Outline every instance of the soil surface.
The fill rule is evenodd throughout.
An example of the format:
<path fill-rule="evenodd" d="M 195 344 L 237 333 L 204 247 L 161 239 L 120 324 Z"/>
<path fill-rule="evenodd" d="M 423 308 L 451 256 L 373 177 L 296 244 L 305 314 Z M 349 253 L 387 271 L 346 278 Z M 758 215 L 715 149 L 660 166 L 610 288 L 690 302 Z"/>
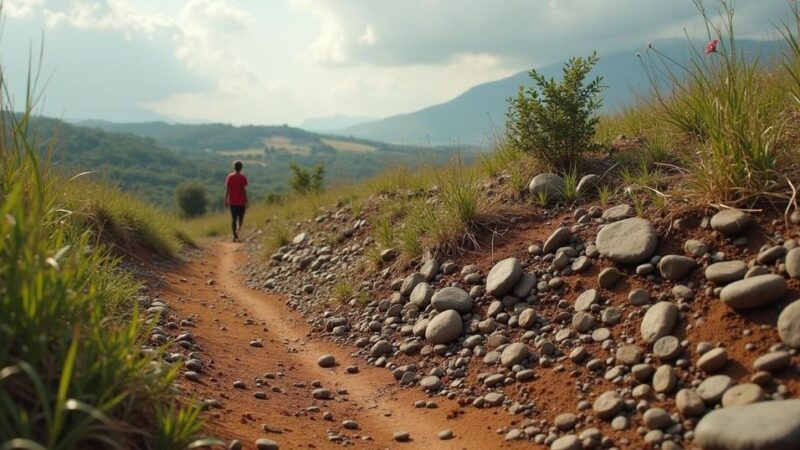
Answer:
<path fill-rule="evenodd" d="M 403 389 L 388 370 L 368 366 L 348 350 L 314 336 L 305 320 L 286 305 L 283 298 L 247 288 L 238 270 L 248 260 L 243 246 L 235 243 L 217 243 L 164 274 L 166 285 L 160 293 L 181 318 L 190 318 L 197 327 L 183 330 L 193 333 L 197 354 L 205 365 L 200 382 L 180 380 L 187 396 L 220 402 L 206 413 L 207 433 L 227 440 L 240 439 L 245 449 L 254 448 L 255 439 L 268 438 L 278 442 L 281 448 L 333 448 L 343 446 L 341 441 L 331 440 L 329 436 L 339 436 L 358 448 L 433 448 L 442 449 L 519 447 L 538 448 L 530 442 L 505 443 L 496 430 L 508 425 L 508 414 L 494 410 L 459 407 L 457 403 L 442 397 L 430 398 L 418 389 Z M 311 394 L 316 385 L 332 391 L 332 400 L 315 400 Z M 336 357 L 336 366 L 322 369 L 316 362 L 325 353 Z M 403 443 L 393 441 L 394 432 L 407 431 L 412 439 Z M 413 404 L 419 400 L 435 400 L 437 408 L 418 408 Z M 356 420 L 359 429 L 349 431 L 341 425 L 344 420 Z M 441 441 L 437 436 L 442 430 L 452 430 L 454 438 Z M 358 373 L 351 374 L 346 371 L 347 366 L 358 366 Z M 245 388 L 234 388 L 235 381 L 244 381 Z M 332 420 L 323 420 L 324 412 L 332 413 Z M 267 398 L 256 398 L 256 392 L 263 392 Z M 250 345 L 253 341 L 261 342 L 261 347 Z"/>

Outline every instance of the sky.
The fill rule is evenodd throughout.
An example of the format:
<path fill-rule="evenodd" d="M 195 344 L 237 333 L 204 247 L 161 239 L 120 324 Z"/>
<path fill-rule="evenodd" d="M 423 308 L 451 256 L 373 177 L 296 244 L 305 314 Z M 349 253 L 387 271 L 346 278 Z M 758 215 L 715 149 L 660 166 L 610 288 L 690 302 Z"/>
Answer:
<path fill-rule="evenodd" d="M 4 0 L 0 63 L 15 104 L 24 104 L 29 60 L 37 69 L 38 112 L 59 118 L 122 121 L 158 120 L 244 124 L 300 124 L 304 119 L 337 114 L 365 117 L 382 117 L 409 112 L 451 99 L 476 84 L 496 80 L 530 68 L 560 62 L 574 55 L 634 50 L 659 39 L 702 34 L 698 12 L 691 0 L 138 0 Z M 736 2 L 736 30 L 739 37 L 777 38 L 775 24 L 791 18 L 787 0 L 740 0 Z M 706 1 L 711 10 L 716 2 Z"/>

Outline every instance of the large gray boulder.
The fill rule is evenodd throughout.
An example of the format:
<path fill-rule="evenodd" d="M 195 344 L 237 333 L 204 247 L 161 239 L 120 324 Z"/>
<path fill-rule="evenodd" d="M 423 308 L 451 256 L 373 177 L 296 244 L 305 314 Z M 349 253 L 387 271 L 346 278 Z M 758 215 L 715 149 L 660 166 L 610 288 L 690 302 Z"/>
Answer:
<path fill-rule="evenodd" d="M 452 309 L 449 309 L 438 314 L 430 320 L 425 330 L 425 339 L 432 344 L 448 344 L 459 337 L 463 330 L 463 323 L 459 313 Z"/>
<path fill-rule="evenodd" d="M 412 291 L 409 297 L 409 301 L 419 306 L 423 311 L 428 305 L 432 297 L 433 293 L 433 288 L 427 282 L 423 282 L 416 285 L 416 287 Z"/>
<path fill-rule="evenodd" d="M 657 234 L 655 229 L 649 221 L 641 218 L 631 218 L 605 225 L 598 233 L 596 239 L 596 246 L 601 255 L 619 263 L 628 264 L 638 264 L 649 260 L 655 252 L 657 243 Z"/>
<path fill-rule="evenodd" d="M 496 297 L 501 297 L 511 291 L 516 285 L 522 275 L 522 268 L 519 260 L 515 258 L 507 258 L 495 264 L 492 268 L 487 276 L 486 288 L 487 293 Z"/>
<path fill-rule="evenodd" d="M 565 185 L 563 178 L 558 175 L 551 173 L 543 173 L 535 176 L 529 183 L 529 192 L 534 195 L 539 195 L 540 192 L 544 193 L 548 199 L 553 200 L 562 198 Z"/>
<path fill-rule="evenodd" d="M 762 402 L 742 406 L 723 408 L 712 411 L 702 418 L 695 429 L 695 442 L 702 450 L 797 450 L 800 446 L 800 399 Z"/>
<path fill-rule="evenodd" d="M 454 310 L 460 313 L 467 313 L 472 310 L 473 300 L 466 291 L 456 287 L 446 287 L 432 295 L 431 301 L 432 306 L 438 311 Z"/>
<path fill-rule="evenodd" d="M 749 309 L 754 308 L 772 303 L 782 298 L 786 291 L 787 287 L 786 281 L 782 276 L 771 274 L 742 279 L 732 283 L 724 287 L 720 294 L 720 299 L 730 307 L 737 310 Z"/>

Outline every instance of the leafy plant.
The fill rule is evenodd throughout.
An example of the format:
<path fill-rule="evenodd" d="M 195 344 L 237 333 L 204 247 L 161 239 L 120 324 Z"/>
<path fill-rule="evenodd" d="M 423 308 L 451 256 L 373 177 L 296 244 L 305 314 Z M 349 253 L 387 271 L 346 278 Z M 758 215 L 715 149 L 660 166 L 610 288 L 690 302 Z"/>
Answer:
<path fill-rule="evenodd" d="M 563 174 L 564 185 L 561 191 L 562 196 L 564 200 L 568 203 L 572 203 L 578 198 L 577 187 L 579 179 L 578 178 L 577 169 L 573 168 Z"/>
<path fill-rule="evenodd" d="M 208 203 L 204 186 L 197 182 L 186 182 L 179 185 L 176 189 L 176 199 L 180 210 L 184 216 L 190 218 L 200 216 L 204 214 Z"/>
<path fill-rule="evenodd" d="M 613 191 L 609 184 L 604 183 L 598 186 L 597 190 L 598 194 L 598 201 L 600 202 L 601 206 L 606 207 L 609 203 L 613 195 Z"/>
<path fill-rule="evenodd" d="M 586 78 L 598 60 L 595 52 L 587 58 L 573 57 L 565 65 L 562 78 L 558 83 L 554 78 L 548 79 L 534 70 L 528 72 L 536 87 L 525 88 L 521 85 L 516 97 L 508 99 L 509 106 L 506 123 L 508 141 L 515 149 L 530 153 L 542 163 L 553 169 L 566 170 L 579 164 L 584 153 L 597 147 L 593 142 L 596 126 L 599 120 L 595 114 L 602 104 L 600 94 L 604 88 L 601 76 L 586 83 Z"/>
<path fill-rule="evenodd" d="M 313 193 L 317 193 L 322 189 L 325 170 L 324 166 L 320 164 L 315 165 L 312 169 L 307 169 L 300 166 L 294 162 L 289 163 L 290 174 L 290 178 L 289 182 L 292 188 L 295 192 L 300 194 Z"/>

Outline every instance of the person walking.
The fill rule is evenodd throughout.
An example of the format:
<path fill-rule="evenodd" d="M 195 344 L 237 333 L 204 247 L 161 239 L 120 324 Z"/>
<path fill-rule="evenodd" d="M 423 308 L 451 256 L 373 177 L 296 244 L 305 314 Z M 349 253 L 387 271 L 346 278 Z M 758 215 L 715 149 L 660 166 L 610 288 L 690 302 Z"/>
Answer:
<path fill-rule="evenodd" d="M 233 163 L 234 171 L 227 176 L 226 181 L 226 192 L 224 202 L 225 207 L 229 207 L 231 211 L 233 239 L 234 243 L 238 240 L 243 221 L 245 210 L 249 207 L 249 203 L 246 192 L 246 187 L 248 183 L 246 176 L 241 173 L 243 166 L 242 162 L 237 160 Z"/>

